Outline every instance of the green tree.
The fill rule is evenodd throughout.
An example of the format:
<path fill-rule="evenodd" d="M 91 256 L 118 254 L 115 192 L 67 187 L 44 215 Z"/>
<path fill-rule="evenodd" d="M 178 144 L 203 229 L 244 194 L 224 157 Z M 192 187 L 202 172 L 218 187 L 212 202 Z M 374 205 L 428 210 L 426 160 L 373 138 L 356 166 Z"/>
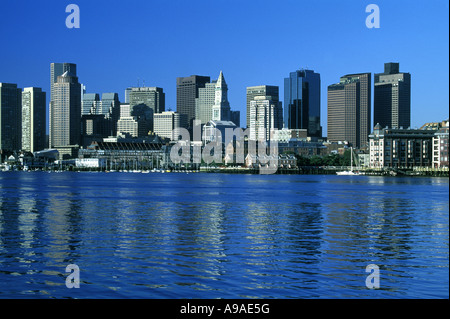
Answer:
<path fill-rule="evenodd" d="M 310 162 L 312 166 L 322 166 L 323 164 L 323 159 L 319 156 L 315 155 L 311 157 Z"/>
<path fill-rule="evenodd" d="M 312 165 L 310 163 L 310 159 L 307 157 L 300 155 L 296 155 L 297 161 L 297 166 L 308 166 Z"/>
<path fill-rule="evenodd" d="M 350 166 L 351 162 L 350 156 L 351 152 L 350 150 L 346 150 L 340 160 L 340 165 L 343 166 Z"/>

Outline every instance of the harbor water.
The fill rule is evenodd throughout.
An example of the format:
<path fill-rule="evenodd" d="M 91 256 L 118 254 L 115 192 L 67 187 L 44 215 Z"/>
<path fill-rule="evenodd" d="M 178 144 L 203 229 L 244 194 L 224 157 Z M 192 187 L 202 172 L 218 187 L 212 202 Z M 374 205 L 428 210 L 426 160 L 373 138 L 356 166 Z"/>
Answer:
<path fill-rule="evenodd" d="M 194 173 L 177 173 L 15 172 L 0 172 L 0 298 L 296 298 L 449 298 L 449 178 L 313 175 L 265 175 Z M 68 288 L 68 265 L 76 265 L 79 270 L 79 288 Z M 368 287 L 367 280 L 372 273 L 365 269 L 370 265 L 378 267 L 378 287 Z"/>

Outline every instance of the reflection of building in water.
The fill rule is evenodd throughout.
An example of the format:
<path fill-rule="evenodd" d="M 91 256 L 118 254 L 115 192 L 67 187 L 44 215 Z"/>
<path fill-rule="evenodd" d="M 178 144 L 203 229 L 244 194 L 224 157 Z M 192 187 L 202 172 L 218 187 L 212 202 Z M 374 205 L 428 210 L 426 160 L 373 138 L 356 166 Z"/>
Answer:
<path fill-rule="evenodd" d="M 174 221 L 175 241 L 179 243 L 183 241 L 184 245 L 176 245 L 176 249 L 179 254 L 186 254 L 184 247 L 200 247 L 202 249 L 190 250 L 190 256 L 195 258 L 193 264 L 191 265 L 210 276 L 221 276 L 225 267 L 221 264 L 223 259 L 227 258 L 224 239 L 225 233 L 230 230 L 226 228 L 224 215 L 226 211 L 225 204 L 220 202 L 211 202 L 207 203 L 197 202 L 187 206 L 177 207 L 177 217 Z"/>
<path fill-rule="evenodd" d="M 20 244 L 22 248 L 31 248 L 33 243 L 36 229 L 36 224 L 39 217 L 38 212 L 36 208 L 36 199 L 31 196 L 21 196 L 18 201 L 18 206 L 20 213 L 18 217 L 19 226 L 19 230 L 22 234 L 22 240 Z"/>

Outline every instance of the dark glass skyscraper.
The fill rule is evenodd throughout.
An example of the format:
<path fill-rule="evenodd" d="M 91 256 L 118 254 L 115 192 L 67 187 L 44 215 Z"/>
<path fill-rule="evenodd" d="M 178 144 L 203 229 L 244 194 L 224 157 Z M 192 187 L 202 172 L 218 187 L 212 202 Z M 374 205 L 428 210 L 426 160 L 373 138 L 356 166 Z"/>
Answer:
<path fill-rule="evenodd" d="M 210 83 L 210 77 L 205 76 L 192 75 L 188 77 L 177 77 L 177 112 L 180 114 L 185 116 L 187 121 L 187 126 L 192 126 L 192 122 L 196 117 L 195 111 L 196 107 L 195 99 L 199 97 L 199 88 L 205 88 L 206 83 Z"/>
<path fill-rule="evenodd" d="M 384 73 L 375 74 L 374 85 L 374 125 L 379 123 L 382 127 L 397 128 L 403 127 L 406 128 L 410 127 L 411 81 L 411 77 L 410 73 L 405 73 L 399 72 L 399 63 L 385 63 L 385 68 Z"/>
<path fill-rule="evenodd" d="M 0 150 L 20 150 L 21 146 L 21 116 L 22 112 L 21 107 L 22 103 L 22 90 L 16 86 L 18 84 L 0 83 Z"/>
<path fill-rule="evenodd" d="M 321 137 L 322 132 L 320 124 L 320 74 L 316 73 L 312 70 L 306 70 L 302 69 L 290 73 L 289 77 L 284 79 L 284 124 L 285 128 L 294 129 L 307 129 L 308 136 L 315 137 Z"/>

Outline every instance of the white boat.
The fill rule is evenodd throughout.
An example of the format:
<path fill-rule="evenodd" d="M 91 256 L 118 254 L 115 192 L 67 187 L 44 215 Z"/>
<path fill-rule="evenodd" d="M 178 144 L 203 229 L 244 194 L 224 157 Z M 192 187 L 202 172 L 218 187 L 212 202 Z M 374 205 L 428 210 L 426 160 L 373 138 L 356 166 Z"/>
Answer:
<path fill-rule="evenodd" d="M 353 151 L 352 146 L 350 150 L 351 163 L 351 167 L 349 171 L 339 171 L 335 173 L 338 175 L 363 175 L 358 171 L 353 171 Z"/>
<path fill-rule="evenodd" d="M 338 175 L 362 175 L 358 172 L 355 172 L 351 170 L 349 171 L 341 171 L 335 173 Z"/>

